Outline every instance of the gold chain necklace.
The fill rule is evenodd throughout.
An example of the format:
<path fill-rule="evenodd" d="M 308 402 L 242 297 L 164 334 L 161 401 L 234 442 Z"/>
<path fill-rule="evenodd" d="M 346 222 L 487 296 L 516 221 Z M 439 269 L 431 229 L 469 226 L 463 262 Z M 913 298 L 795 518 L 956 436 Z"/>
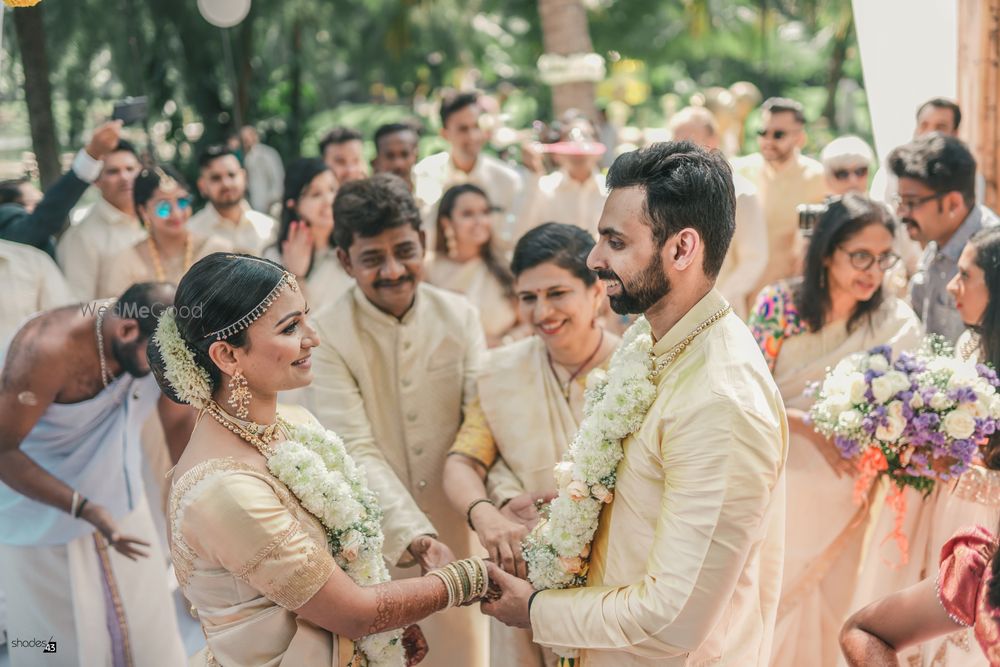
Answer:
<path fill-rule="evenodd" d="M 274 423 L 265 425 L 241 420 L 229 414 L 218 405 L 215 401 L 211 401 L 206 408 L 207 412 L 221 425 L 255 447 L 266 458 L 270 458 L 275 452 L 271 444 L 278 436 L 278 428 L 288 429 L 287 423 L 280 417 Z"/>
<path fill-rule="evenodd" d="M 108 370 L 104 348 L 104 344 L 102 327 L 105 314 L 107 309 L 112 302 L 109 301 L 98 307 L 97 315 L 95 319 L 95 330 L 99 355 L 99 361 L 102 381 L 104 388 L 108 388 L 110 381 L 108 379 L 113 377 Z"/>
<path fill-rule="evenodd" d="M 555 366 L 550 353 L 547 351 L 547 358 L 551 372 L 556 379 L 559 385 L 565 400 L 569 401 L 573 381 L 576 379 L 587 365 L 591 363 L 603 346 L 604 336 L 605 331 L 601 327 L 599 343 L 589 356 L 575 371 L 571 373 L 568 380 L 564 385 L 556 371 Z"/>
<path fill-rule="evenodd" d="M 713 325 L 718 321 L 731 312 L 731 306 L 727 305 L 700 324 L 680 342 L 673 347 L 661 357 L 657 357 L 651 353 L 654 363 L 654 367 L 650 375 L 650 379 L 655 380 L 657 376 L 679 356 L 690 344 L 695 338 Z"/>
<path fill-rule="evenodd" d="M 151 233 L 147 238 L 147 241 L 157 282 L 167 282 L 166 275 L 162 265 L 158 249 Z M 193 251 L 190 231 L 188 232 L 185 239 L 184 262 L 182 268 L 182 275 L 189 269 L 192 264 L 192 259 Z"/>

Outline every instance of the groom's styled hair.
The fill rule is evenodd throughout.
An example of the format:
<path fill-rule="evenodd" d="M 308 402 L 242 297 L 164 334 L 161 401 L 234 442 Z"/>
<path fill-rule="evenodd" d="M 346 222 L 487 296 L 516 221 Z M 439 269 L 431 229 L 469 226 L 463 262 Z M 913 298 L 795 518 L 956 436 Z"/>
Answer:
<path fill-rule="evenodd" d="M 639 186 L 646 191 L 645 209 L 655 242 L 660 249 L 668 238 L 686 228 L 691 228 L 698 232 L 705 246 L 703 270 L 711 279 L 718 275 L 735 230 L 735 195 L 731 166 L 719 151 L 707 152 L 691 142 L 663 142 L 620 155 L 610 167 L 606 180 L 609 190 Z"/>

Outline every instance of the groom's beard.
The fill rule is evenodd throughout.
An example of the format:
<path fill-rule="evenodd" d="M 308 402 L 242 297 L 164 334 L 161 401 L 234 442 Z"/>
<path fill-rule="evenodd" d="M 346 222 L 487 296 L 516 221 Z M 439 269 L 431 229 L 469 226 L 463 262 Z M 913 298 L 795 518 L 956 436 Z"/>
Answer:
<path fill-rule="evenodd" d="M 661 256 L 657 253 L 645 268 L 630 283 L 626 283 L 613 271 L 606 269 L 596 271 L 597 276 L 603 281 L 617 281 L 621 287 L 619 294 L 609 297 L 610 305 L 613 311 L 619 314 L 640 314 L 645 312 L 668 294 L 671 289 L 670 283 L 664 272 Z"/>

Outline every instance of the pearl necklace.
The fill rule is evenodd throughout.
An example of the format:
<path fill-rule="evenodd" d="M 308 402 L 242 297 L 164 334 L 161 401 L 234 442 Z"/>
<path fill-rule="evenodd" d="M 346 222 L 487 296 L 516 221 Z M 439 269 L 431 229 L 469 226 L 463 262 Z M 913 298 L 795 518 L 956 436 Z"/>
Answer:
<path fill-rule="evenodd" d="M 677 358 L 690 344 L 695 338 L 713 325 L 718 321 L 731 312 L 731 306 L 728 305 L 718 311 L 700 324 L 680 342 L 673 347 L 661 357 L 657 357 L 653 354 L 654 363 L 654 367 L 650 375 L 650 380 L 655 380 L 659 374 Z"/>
<path fill-rule="evenodd" d="M 162 265 L 158 249 L 151 233 L 147 238 L 149 250 L 153 265 L 155 275 L 157 282 L 167 282 L 166 274 Z M 190 231 L 185 238 L 184 262 L 182 266 L 182 275 L 189 269 L 192 264 L 193 251 Z"/>
<path fill-rule="evenodd" d="M 218 423 L 244 440 L 255 447 L 265 458 L 269 458 L 276 452 L 271 445 L 278 437 L 279 427 L 288 432 L 289 426 L 282 418 L 278 417 L 276 422 L 264 425 L 249 421 L 245 421 L 231 415 L 224 410 L 213 400 L 208 405 L 205 409 Z"/>

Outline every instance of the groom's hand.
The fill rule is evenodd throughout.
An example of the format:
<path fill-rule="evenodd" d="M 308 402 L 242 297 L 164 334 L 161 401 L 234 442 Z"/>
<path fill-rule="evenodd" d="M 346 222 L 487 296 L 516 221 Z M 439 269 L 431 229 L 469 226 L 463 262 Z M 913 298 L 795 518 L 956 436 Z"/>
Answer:
<path fill-rule="evenodd" d="M 493 586 L 500 590 L 500 597 L 493 601 L 485 601 L 481 603 L 481 612 L 494 617 L 508 626 L 526 628 L 530 628 L 529 607 L 529 600 L 535 590 L 530 583 L 506 573 L 500 568 L 491 562 L 487 561 L 488 573 Z"/>
<path fill-rule="evenodd" d="M 439 568 L 454 560 L 455 556 L 448 546 L 429 535 L 421 535 L 414 539 L 409 546 L 408 550 L 420 566 L 424 575 L 430 570 Z"/>

